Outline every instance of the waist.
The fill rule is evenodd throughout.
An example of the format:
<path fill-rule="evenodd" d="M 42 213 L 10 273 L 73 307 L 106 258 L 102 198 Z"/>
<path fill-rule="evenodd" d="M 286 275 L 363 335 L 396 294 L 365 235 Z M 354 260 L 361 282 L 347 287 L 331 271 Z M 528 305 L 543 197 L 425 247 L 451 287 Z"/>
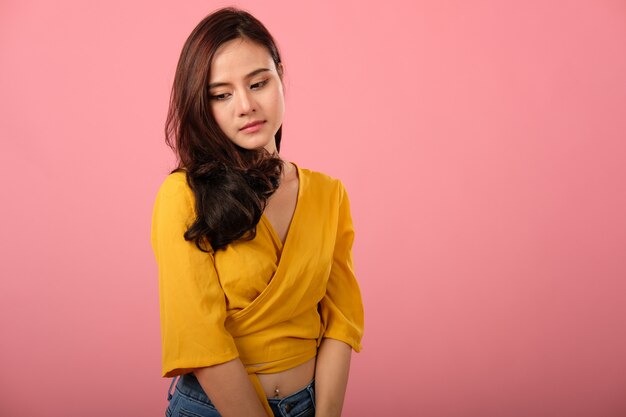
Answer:
<path fill-rule="evenodd" d="M 268 399 L 280 399 L 293 394 L 305 387 L 314 379 L 316 358 L 312 358 L 304 363 L 289 369 L 280 372 L 261 374 L 256 374 Z"/>
<path fill-rule="evenodd" d="M 292 394 L 308 384 L 314 378 L 315 370 L 315 359 L 317 352 L 317 348 L 315 343 L 311 346 L 304 345 L 308 348 L 298 354 L 271 361 L 251 364 L 241 358 L 248 374 L 256 374 L 260 384 L 267 398 L 283 398 Z"/>
<path fill-rule="evenodd" d="M 293 393 L 282 398 L 268 398 L 267 401 L 274 415 L 298 415 L 302 414 L 308 410 L 315 410 L 315 382 L 311 381 L 300 389 Z M 195 402 L 197 402 L 215 407 L 213 403 L 206 394 L 193 373 L 193 372 L 181 376 L 176 386 L 176 390 L 189 397 Z"/>
<path fill-rule="evenodd" d="M 212 405 L 212 401 L 209 399 L 193 372 L 181 375 L 177 384 L 175 389 L 198 401 Z M 280 397 L 281 398 L 269 397 L 267 398 L 269 403 L 276 406 L 281 403 L 285 403 L 286 399 L 290 404 L 293 399 L 310 396 L 314 399 L 313 393 L 314 391 L 314 378 L 293 392 Z"/>

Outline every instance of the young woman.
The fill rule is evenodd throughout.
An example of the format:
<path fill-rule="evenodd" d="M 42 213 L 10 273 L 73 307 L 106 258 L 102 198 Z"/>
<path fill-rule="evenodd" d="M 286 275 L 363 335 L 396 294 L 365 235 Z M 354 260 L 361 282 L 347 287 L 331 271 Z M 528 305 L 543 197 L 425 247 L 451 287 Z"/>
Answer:
<path fill-rule="evenodd" d="M 341 181 L 297 165 L 279 156 L 284 108 L 283 67 L 276 44 L 266 28 L 249 13 L 230 7 L 214 12 L 198 24 L 185 43 L 177 67 L 166 127 L 166 140 L 178 157 L 178 167 L 165 179 L 159 190 L 154 207 L 151 240 L 158 266 L 162 338 L 162 376 L 179 377 L 173 395 L 169 386 L 167 416 L 340 416 L 348 378 L 351 350 L 359 351 L 363 328 L 363 308 L 359 288 L 354 275 L 351 251 L 354 235 L 348 197 Z"/>

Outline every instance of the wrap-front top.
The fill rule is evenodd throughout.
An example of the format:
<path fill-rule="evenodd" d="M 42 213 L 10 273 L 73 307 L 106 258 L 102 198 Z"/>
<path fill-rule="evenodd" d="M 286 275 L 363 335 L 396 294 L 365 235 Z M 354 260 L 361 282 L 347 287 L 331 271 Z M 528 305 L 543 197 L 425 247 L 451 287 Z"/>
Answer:
<path fill-rule="evenodd" d="M 364 321 L 362 301 L 353 266 L 352 251 L 354 233 L 348 196 L 341 181 L 321 173 L 296 166 L 299 182 L 295 211 L 283 246 L 265 214 L 257 225 L 255 239 L 248 241 L 236 241 L 217 251 L 202 252 L 191 242 L 184 239 L 183 235 L 195 218 L 195 197 L 187 183 L 184 171 L 169 174 L 159 189 L 153 211 L 151 241 L 158 267 L 162 347 L 162 376 L 171 377 L 189 372 L 193 369 L 223 363 L 239 357 L 246 368 L 262 402 L 272 414 L 256 374 L 280 372 L 303 363 L 316 356 L 317 348 L 325 336 L 348 343 L 355 351 L 360 352 Z"/>

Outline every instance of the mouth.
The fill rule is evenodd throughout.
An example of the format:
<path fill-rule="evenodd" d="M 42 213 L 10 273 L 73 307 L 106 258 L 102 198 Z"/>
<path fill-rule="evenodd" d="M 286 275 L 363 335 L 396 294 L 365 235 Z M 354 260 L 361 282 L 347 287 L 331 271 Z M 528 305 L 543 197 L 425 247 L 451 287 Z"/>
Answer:
<path fill-rule="evenodd" d="M 253 130 L 266 122 L 264 121 L 253 121 L 243 126 L 240 130 L 241 131 Z"/>

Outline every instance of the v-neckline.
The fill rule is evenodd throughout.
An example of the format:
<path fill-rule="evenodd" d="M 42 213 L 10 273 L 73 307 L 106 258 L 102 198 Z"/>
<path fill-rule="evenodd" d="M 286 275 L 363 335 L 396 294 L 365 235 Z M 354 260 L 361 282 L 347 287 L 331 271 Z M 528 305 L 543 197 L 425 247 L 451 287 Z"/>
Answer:
<path fill-rule="evenodd" d="M 301 171 L 299 167 L 295 162 L 290 162 L 295 166 L 298 179 L 298 187 L 295 206 L 289 226 L 285 237 L 285 241 L 282 242 L 275 229 L 263 211 L 260 219 L 264 221 L 267 228 L 275 241 L 279 246 L 281 252 L 288 242 L 292 233 L 291 232 L 296 221 L 296 217 L 299 211 L 299 209 L 302 191 L 302 178 Z"/>

